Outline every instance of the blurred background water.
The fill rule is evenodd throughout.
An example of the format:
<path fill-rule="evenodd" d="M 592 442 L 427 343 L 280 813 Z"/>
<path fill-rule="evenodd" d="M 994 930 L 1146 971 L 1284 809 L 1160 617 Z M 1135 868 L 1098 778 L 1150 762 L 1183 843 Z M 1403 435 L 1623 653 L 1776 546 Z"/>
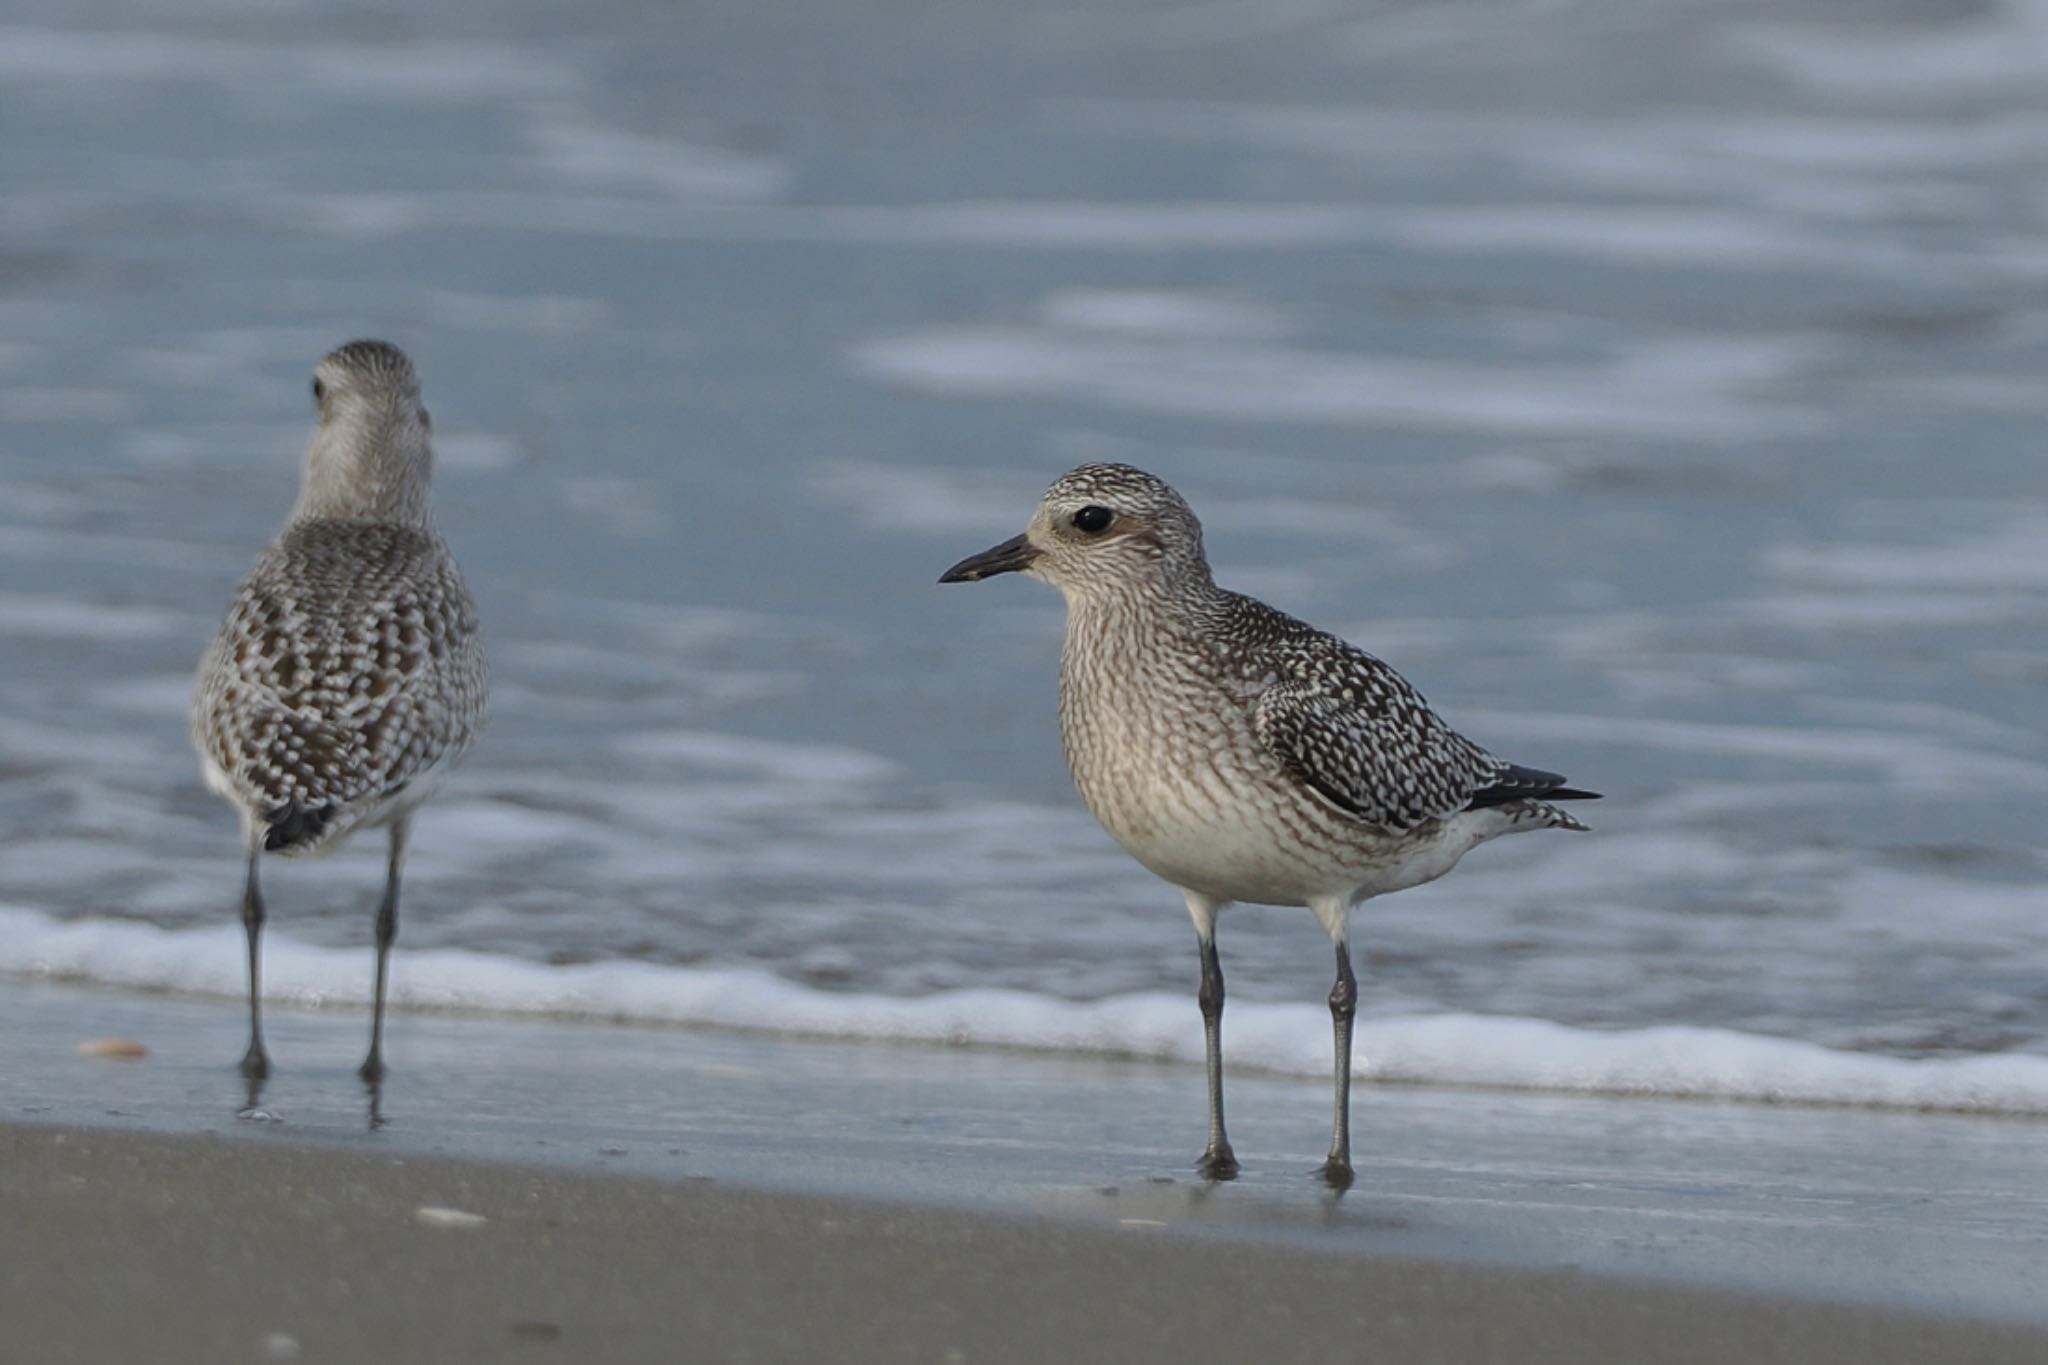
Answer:
<path fill-rule="evenodd" d="M 1524 3 L 1090 0 L 358 5 L 282 0 L 15 0 L 0 30 L 0 967 L 189 990 L 238 988 L 233 819 L 201 787 L 183 735 L 189 674 L 232 586 L 293 499 L 314 360 L 353 335 L 386 336 L 414 354 L 437 425 L 439 513 L 479 596 L 495 660 L 492 728 L 417 831 L 403 944 L 549 965 L 641 962 L 681 993 L 722 982 L 722 1005 L 667 1012 L 775 1028 L 799 999 L 817 1016 L 972 986 L 1043 1005 L 1009 1040 L 1065 1045 L 1068 1002 L 1159 999 L 1156 1035 L 1091 1019 L 1085 1045 L 1198 1054 L 1192 940 L 1177 899 L 1100 835 L 1067 785 L 1055 734 L 1058 597 L 1021 579 L 940 590 L 945 565 L 1020 528 L 1046 481 L 1083 459 L 1128 460 L 1174 481 L 1203 515 L 1219 577 L 1384 655 L 1481 743 L 1606 792 L 1591 837 L 1511 839 L 1355 920 L 1368 1017 L 1477 1019 L 1460 1046 L 1497 1048 L 1485 1018 L 1637 1033 L 1667 1023 L 1898 1057 L 2048 1056 L 2048 908 L 2038 810 L 2048 786 L 2048 511 L 2038 439 L 2048 395 L 2048 2 L 1533 0 Z M 371 844 L 270 875 L 277 931 L 307 947 L 297 994 L 361 994 L 380 852 Z M 1222 928 L 1235 1011 L 1288 1001 L 1290 1026 L 1321 1014 L 1328 951 L 1306 912 L 1244 909 Z M 513 969 L 455 1003 L 568 1009 Z M 399 955 L 400 997 L 433 1003 L 434 971 Z M 1714 1070 L 1704 1043 L 1668 1085 Z"/>

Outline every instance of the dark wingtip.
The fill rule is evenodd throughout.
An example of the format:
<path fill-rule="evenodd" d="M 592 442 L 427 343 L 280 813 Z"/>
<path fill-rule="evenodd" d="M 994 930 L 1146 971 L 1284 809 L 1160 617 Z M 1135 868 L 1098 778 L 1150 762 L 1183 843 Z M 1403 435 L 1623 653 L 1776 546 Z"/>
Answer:
<path fill-rule="evenodd" d="M 286 851 L 318 842 L 336 809 L 332 802 L 315 807 L 303 807 L 287 804 L 266 814 L 266 830 L 263 847 L 266 852 Z"/>
<path fill-rule="evenodd" d="M 1474 793 L 1468 804 L 1468 809 L 1478 809 L 1523 800 L 1562 801 L 1602 799 L 1599 793 L 1565 786 L 1567 779 L 1561 775 L 1509 763 L 1497 773 L 1493 784 Z"/>

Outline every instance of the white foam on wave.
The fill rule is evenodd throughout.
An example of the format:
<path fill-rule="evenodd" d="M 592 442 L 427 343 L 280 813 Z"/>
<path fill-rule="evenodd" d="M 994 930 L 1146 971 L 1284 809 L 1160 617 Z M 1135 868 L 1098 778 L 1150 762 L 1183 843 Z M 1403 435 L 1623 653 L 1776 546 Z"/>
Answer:
<path fill-rule="evenodd" d="M 1619 717 L 1467 710 L 1463 714 L 1467 724 L 1529 739 L 1576 740 L 1592 743 L 1624 743 L 1648 748 L 1740 756 L 1872 771 L 1897 784 L 1920 792 L 1977 790 L 1988 784 L 2004 784 L 2020 790 L 2048 790 L 2048 764 L 2008 753 L 1964 749 L 1950 742 L 1876 728 L 1744 725 L 1669 720 L 1653 717 Z"/>
<path fill-rule="evenodd" d="M 2037 590 L 2048 585 L 2048 517 L 2029 510 L 2006 520 L 2003 525 L 1977 526 L 1951 540 L 1929 544 L 1867 543 L 1783 546 L 1767 552 L 1764 564 L 1774 572 L 1797 581 L 1832 587 L 1868 588 L 1921 593 L 1937 590 L 1972 591 Z"/>
<path fill-rule="evenodd" d="M 1495 255 L 1748 269 L 1932 278 L 1957 273 L 1957 261 L 1871 235 L 1846 237 L 1833 221 L 1817 226 L 1739 208 L 1654 204 L 1585 206 L 1566 200 L 1495 205 L 1399 207 L 1328 202 L 970 200 L 882 204 L 780 204 L 782 167 L 693 170 L 679 163 L 665 178 L 632 180 L 603 167 L 582 168 L 578 159 L 598 152 L 553 149 L 538 155 L 542 168 L 573 183 L 560 190 L 452 188 L 429 191 L 298 190 L 274 185 L 224 201 L 214 193 L 206 207 L 257 227 L 368 239 L 435 231 L 540 233 L 620 240 L 822 243 L 913 249 L 938 246 L 983 250 L 1115 253 L 1308 249 L 1381 246 L 1428 254 Z M 8 203 L 3 211 L 51 233 L 105 214 L 104 202 L 46 196 L 32 203 Z M 2037 254 L 2020 243 L 1980 260 L 2032 277 L 2040 268 Z M 1838 217 L 1873 209 L 1854 188 L 1836 190 L 1826 207 Z"/>
<path fill-rule="evenodd" d="M 790 178 L 788 168 L 773 157 L 606 127 L 582 119 L 556 118 L 539 121 L 528 130 L 544 167 L 576 179 L 642 189 L 684 200 L 742 201 L 772 198 L 784 191 Z"/>
<path fill-rule="evenodd" d="M 563 94 L 577 86 L 574 72 L 504 45 L 465 40 L 419 40 L 388 43 L 350 43 L 323 36 L 319 41 L 298 43 L 220 38 L 191 38 L 151 30 L 66 29 L 11 25 L 0 27 L 0 75 L 14 82 L 37 82 L 89 89 L 147 81 L 201 83 L 246 93 L 253 89 L 302 96 L 308 89 L 357 101 L 391 98 L 422 102 L 459 102 L 480 97 Z"/>
<path fill-rule="evenodd" d="M 1266 203 L 979 200 L 900 204 L 765 204 L 766 190 L 722 197 L 605 192 L 585 183 L 572 192 L 484 189 L 417 191 L 291 191 L 274 188 L 224 206 L 209 200 L 215 212 L 235 212 L 268 226 L 361 238 L 457 228 L 480 232 L 558 233 L 614 239 L 829 243 L 904 247 L 953 246 L 997 250 L 1140 252 L 1343 246 L 1401 238 L 1426 245 L 1428 229 L 1375 207 L 1323 202 Z M 45 194 L 39 201 L 0 203 L 0 212 L 49 232 L 105 209 L 101 201 Z"/>
<path fill-rule="evenodd" d="M 1890 591 L 1789 593 L 1763 597 L 1734 608 L 1737 615 L 1760 623 L 1793 630 L 1831 632 L 1957 629 L 2035 618 L 2041 609 L 2038 596 L 2032 593 L 1977 591 L 1906 591 Z"/>
<path fill-rule="evenodd" d="M 187 623 L 184 615 L 153 607 L 97 604 L 62 598 L 0 593 L 0 636 L 30 636 L 99 641 L 146 639 L 173 633 Z"/>
<path fill-rule="evenodd" d="M 1016 990 L 954 990 L 916 998 L 830 993 L 751 969 L 664 966 L 630 960 L 554 966 L 462 950 L 442 949 L 406 953 L 392 983 L 394 1008 L 552 1017 L 595 1022 L 705 1026 L 837 1039 L 926 1043 L 1199 1062 L 1202 1046 L 1191 1000 L 1151 991 L 1079 1003 Z M 1670 1026 L 1603 1033 L 1529 1018 L 1432 1013 L 1359 1020 L 1356 1075 L 1364 1081 L 1624 1095 L 2012 1114 L 2048 1113 L 2048 1057 L 2022 1053 L 1921 1061 L 1838 1051 L 1803 1042 L 1710 1028 Z M 243 991 L 241 929 L 233 923 L 175 932 L 136 922 L 55 919 L 29 910 L 0 907 L 0 972 L 235 998 Z M 1233 1067 L 1318 1078 L 1327 1070 L 1327 1017 L 1319 1004 L 1232 1003 L 1230 1057 Z M 365 1003 L 370 977 L 366 950 L 316 947 L 275 935 L 265 943 L 266 999 L 307 1006 Z"/>
<path fill-rule="evenodd" d="M 1894 103 L 1905 97 L 1940 99 L 1963 97 L 1978 100 L 2005 86 L 2035 90 L 2048 70 L 2048 7 L 2039 0 L 2006 0 L 1986 6 L 1973 6 L 1961 17 L 1942 16 L 1935 22 L 1903 22 L 1846 30 L 1842 24 L 1757 23 L 1736 29 L 1729 37 L 1737 49 L 1826 94 L 1881 98 Z"/>
<path fill-rule="evenodd" d="M 1788 187 L 1766 183 L 1764 172 L 1791 169 L 1805 178 L 1833 175 L 1940 175 L 2032 157 L 2044 130 L 2039 112 L 2017 108 L 1966 121 L 1909 117 L 1892 112 L 1672 111 L 1621 120 L 1604 114 L 1525 110 L 1511 117 L 1478 108 L 1436 109 L 1367 104 L 1283 104 L 1112 97 L 1062 100 L 1049 116 L 1057 122 L 1103 135 L 1232 142 L 1265 149 L 1312 153 L 1362 164 L 1442 162 L 1461 157 L 1510 160 L 1536 176 L 1556 176 L 1605 188 L 1673 190 L 1694 201 L 1707 188 L 1772 200 Z"/>
<path fill-rule="evenodd" d="M 1963 125 L 1893 117 L 1703 111 L 1638 117 L 1523 111 L 1513 118 L 1482 109 L 1428 110 L 1386 105 L 1271 104 L 1111 98 L 1064 101 L 1051 116 L 1097 137 L 1160 138 L 1208 146 L 1220 143 L 1320 157 L 1411 181 L 1414 169 L 1474 166 L 1503 196 L 1489 204 L 1378 204 L 1388 238 L 1419 250 L 1504 250 L 1660 263 L 1709 262 L 1725 268 L 1819 272 L 1940 272 L 1958 264 L 1917 246 L 1893 231 L 1894 220 L 1968 212 L 1983 199 L 1968 173 L 2027 159 L 2041 132 L 2039 116 L 2024 112 Z"/>
<path fill-rule="evenodd" d="M 1005 507 L 1004 498 L 1030 494 L 1030 479 L 973 469 L 932 468 L 870 460 L 837 458 L 817 463 L 806 484 L 820 498 L 852 512 L 870 526 L 959 534 L 963 529 L 986 525 L 992 532 L 1017 510 Z"/>
<path fill-rule="evenodd" d="M 425 290 L 422 300 L 442 326 L 488 332 L 548 337 L 580 335 L 599 330 L 613 322 L 613 308 L 602 300 L 569 295 L 537 294 L 529 297 L 439 289 Z M 446 436 L 438 436 L 437 447 L 445 442 Z"/>
<path fill-rule="evenodd" d="M 1051 326 L 1101 334 L 1176 339 L 1227 338 L 1262 340 L 1278 336 L 1285 330 L 1284 319 L 1273 309 L 1243 300 L 1188 291 L 1123 289 L 1065 289 L 1051 295 L 1041 304 L 1041 316 Z"/>
<path fill-rule="evenodd" d="M 1262 0 L 1255 4 L 1226 0 L 1221 2 L 1139 8 L 1131 12 L 1094 12 L 1078 7 L 1055 8 L 1046 13 L 1020 16 L 1033 47 L 1052 52 L 1084 51 L 1095 55 L 1107 49 L 1172 51 L 1242 43 L 1276 36 L 1344 17 L 1352 8 L 1342 0 Z"/>
<path fill-rule="evenodd" d="M 879 784 L 896 776 L 897 766 L 864 750 L 824 744 L 796 744 L 708 731 L 672 730 L 638 734 L 615 741 L 613 748 L 640 759 L 758 774 L 767 778 L 820 784 Z"/>
<path fill-rule="evenodd" d="M 1278 345 L 1109 335 L 1056 326 L 937 325 L 868 339 L 850 349 L 854 368 L 879 380 L 936 393 L 996 397 L 1078 397 L 1118 408 L 1243 420 L 1410 426 L 1534 435 L 1600 434 L 1694 440 L 1727 440 L 1801 428 L 1806 414 L 1757 394 L 1808 359 L 1802 347 L 1771 341 L 1696 337 L 1643 341 L 1624 354 L 1588 363 L 1466 364 Z"/>

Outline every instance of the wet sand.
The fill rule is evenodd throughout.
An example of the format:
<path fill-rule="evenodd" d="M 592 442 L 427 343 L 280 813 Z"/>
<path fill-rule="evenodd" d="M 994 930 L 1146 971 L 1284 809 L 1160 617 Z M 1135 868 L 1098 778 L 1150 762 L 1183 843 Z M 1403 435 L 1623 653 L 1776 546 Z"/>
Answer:
<path fill-rule="evenodd" d="M 1493 1268 L 1207 1240 L 1141 1221 L 1109 1226 L 489 1163 L 363 1155 L 319 1147 L 83 1130 L 0 1127 L 0 1312 L 13 1358 L 56 1364 L 73 1361 L 379 1360 L 394 1365 L 465 1360 L 967 1362 L 1074 1360 L 1524 1362 L 1608 1360 L 1802 1362 L 2040 1361 L 2048 1332 L 1525 1269 Z M 423 1207 L 472 1216 L 422 1220 Z"/>
<path fill-rule="evenodd" d="M 718 1342 L 713 1358 L 972 1359 L 1285 1357 L 1274 1350 L 1398 1340 L 1387 1360 L 1529 1359 L 1528 1342 L 1565 1359 L 1916 1359 L 2047 1359 L 2048 1123 L 1955 1116 L 1367 1086 L 1357 1095 L 1358 1187 L 1335 1201 L 1310 1177 L 1325 1136 L 1327 1089 L 1317 1081 L 1234 1073 L 1229 1084 L 1242 1179 L 1210 1188 L 1188 1174 L 1203 1118 L 1199 1067 L 493 1018 L 395 1014 L 380 1128 L 353 1073 L 364 1040 L 361 1010 L 273 1009 L 267 1123 L 239 1119 L 240 1004 L 0 979 L 0 1124 L 8 1127 L 0 1174 L 0 1320 L 33 1335 L 36 1360 L 129 1358 L 122 1334 L 165 1335 L 195 1360 L 255 1359 L 264 1333 L 292 1335 L 310 1359 L 362 1359 L 375 1332 L 408 1341 L 421 1359 L 508 1358 L 561 1328 L 566 1359 L 628 1358 L 662 1335 Z M 412 1217 L 420 1205 L 446 1205 L 488 1217 L 480 1230 L 423 1228 Z M 134 1061 L 81 1053 L 80 1042 L 113 1036 L 142 1045 Z"/>

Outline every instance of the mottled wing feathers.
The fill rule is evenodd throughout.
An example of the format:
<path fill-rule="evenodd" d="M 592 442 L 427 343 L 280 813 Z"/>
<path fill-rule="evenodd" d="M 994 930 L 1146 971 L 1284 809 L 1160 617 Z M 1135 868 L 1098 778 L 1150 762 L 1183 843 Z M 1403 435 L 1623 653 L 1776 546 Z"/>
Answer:
<path fill-rule="evenodd" d="M 484 672 L 473 603 L 446 548 L 430 533 L 389 524 L 316 520 L 293 527 L 260 558 L 239 590 L 201 668 L 193 733 L 202 752 L 231 785 L 237 798 L 267 826 L 267 846 L 285 848 L 318 842 L 329 830 L 329 818 L 357 803 L 386 800 L 427 770 L 460 755 L 482 719 Z"/>
<path fill-rule="evenodd" d="M 1236 624 L 1241 633 L 1257 612 L 1255 658 L 1272 680 L 1253 699 L 1253 726 L 1258 739 L 1286 772 L 1339 808 L 1378 828 L 1399 831 L 1467 808 L 1506 773 L 1521 772 L 1450 729 L 1410 684 L 1386 664 L 1341 640 L 1254 601 L 1240 598 Z"/>
<path fill-rule="evenodd" d="M 1447 728 L 1403 683 L 1404 697 L 1390 689 L 1367 692 L 1354 687 L 1331 690 L 1324 681 L 1298 678 L 1277 682 L 1260 696 L 1254 708 L 1254 727 L 1261 741 L 1289 773 L 1339 807 L 1380 829 L 1401 830 L 1466 808 L 1492 766 L 1488 755 Z"/>

